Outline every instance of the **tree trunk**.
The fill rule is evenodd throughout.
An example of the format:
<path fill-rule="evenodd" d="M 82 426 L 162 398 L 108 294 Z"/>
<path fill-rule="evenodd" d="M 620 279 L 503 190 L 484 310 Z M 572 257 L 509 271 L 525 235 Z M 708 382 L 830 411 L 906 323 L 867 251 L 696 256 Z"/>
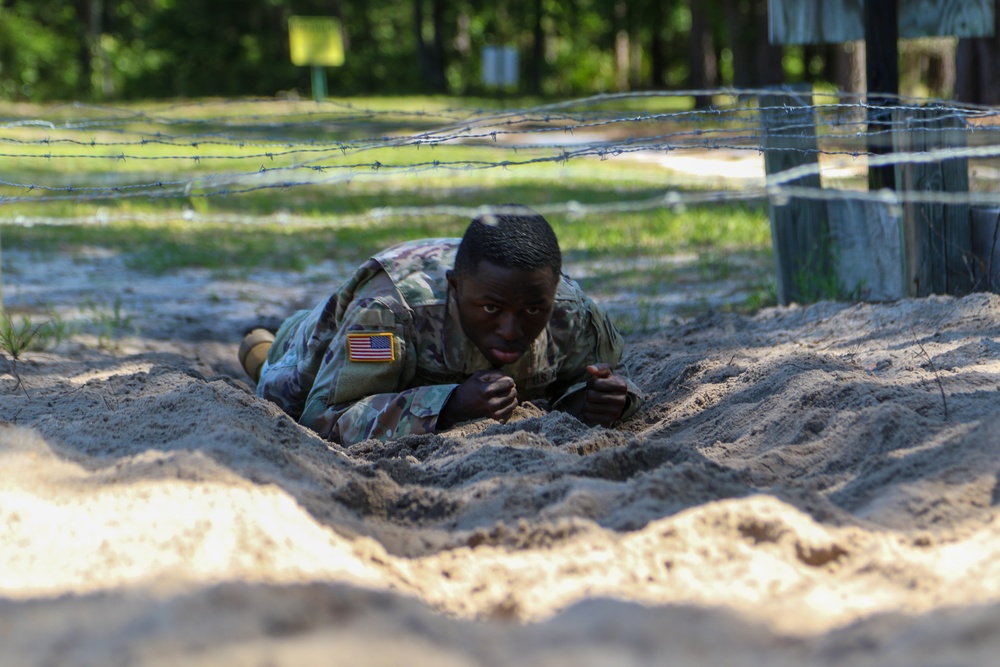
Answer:
<path fill-rule="evenodd" d="M 444 48 L 442 31 L 443 23 L 443 0 L 433 0 L 431 17 L 433 34 L 430 44 L 424 37 L 424 0 L 414 0 L 414 27 L 420 68 L 425 85 L 430 92 L 444 92 L 445 86 L 445 79 L 443 67 L 443 52 Z"/>
<path fill-rule="evenodd" d="M 76 0 L 77 24 L 79 28 L 79 46 L 77 54 L 81 74 L 79 86 L 80 92 L 85 98 L 89 98 L 92 92 L 91 88 L 92 72 L 90 27 L 91 29 L 90 12 L 90 0 Z"/>
<path fill-rule="evenodd" d="M 857 96 L 865 92 L 865 49 L 862 41 L 854 41 L 834 46 L 832 50 L 832 75 L 835 85 L 844 95 L 842 102 L 849 104 L 857 101 Z"/>
<path fill-rule="evenodd" d="M 767 0 L 750 0 L 749 4 L 736 0 L 725 0 L 725 12 L 730 34 L 730 46 L 733 56 L 733 85 L 738 88 L 751 88 L 781 84 L 784 79 L 782 60 L 783 51 L 781 47 L 772 45 L 768 42 L 767 9 Z"/>
<path fill-rule="evenodd" d="M 641 41 L 637 33 L 637 28 L 636 21 L 638 10 L 633 1 L 633 6 L 629 8 L 627 16 L 627 30 L 630 37 L 630 72 L 629 76 L 630 80 L 630 88 L 634 90 L 639 89 L 643 87 L 642 75 L 642 67 L 643 51 Z"/>
<path fill-rule="evenodd" d="M 690 80 L 690 86 L 695 89 L 708 89 L 715 88 L 718 84 L 718 72 L 714 41 L 711 28 L 706 15 L 706 0 L 691 0 L 690 4 L 691 20 L 691 28 L 689 44 Z M 700 95 L 695 98 L 696 108 L 705 108 L 711 106 L 712 100 L 710 95 Z"/>
<path fill-rule="evenodd" d="M 413 0 L 413 18 L 418 61 L 422 77 L 426 83 L 429 79 L 430 65 L 429 61 L 430 56 L 426 42 L 423 35 L 424 13 L 424 0 Z"/>
<path fill-rule="evenodd" d="M 79 54 L 82 76 L 81 92 L 88 97 L 94 96 L 100 99 L 112 97 L 115 93 L 110 60 L 101 43 L 101 38 L 106 26 L 106 17 L 114 10 L 110 0 L 77 0 L 76 6 L 81 33 Z"/>
<path fill-rule="evenodd" d="M 626 2 L 619 0 L 614 4 L 614 42 L 615 64 L 615 89 L 620 92 L 627 90 L 630 68 L 629 62 L 630 52 L 630 38 L 627 26 L 627 20 L 628 8 Z"/>
<path fill-rule="evenodd" d="M 651 58 L 651 71 L 652 87 L 656 89 L 664 88 L 666 84 L 666 47 L 662 34 L 665 21 L 665 14 L 663 7 L 665 0 L 652 0 L 650 16 L 651 34 L 650 54 Z"/>
<path fill-rule="evenodd" d="M 542 79 L 541 74 L 544 57 L 544 48 L 543 11 L 543 0 L 534 0 L 534 15 L 533 36 L 531 56 L 527 65 L 527 69 L 529 84 L 533 93 L 540 94 L 542 89 Z"/>
<path fill-rule="evenodd" d="M 768 37 L 768 0 L 754 0 L 751 6 L 753 31 L 756 47 L 756 56 L 757 76 L 753 86 L 770 86 L 782 84 L 785 78 L 783 64 L 784 51 L 782 47 L 770 44 Z"/>
<path fill-rule="evenodd" d="M 440 93 L 447 92 L 446 58 L 445 53 L 445 42 L 444 38 L 445 30 L 445 0 L 433 0 L 432 7 L 432 22 L 434 34 L 433 41 L 432 76 L 430 84 L 433 91 Z"/>

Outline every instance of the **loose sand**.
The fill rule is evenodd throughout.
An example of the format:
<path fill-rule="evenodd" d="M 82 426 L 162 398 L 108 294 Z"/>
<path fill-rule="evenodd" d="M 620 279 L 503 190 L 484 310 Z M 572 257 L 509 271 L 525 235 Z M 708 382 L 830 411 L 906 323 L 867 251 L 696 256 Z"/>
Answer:
<path fill-rule="evenodd" d="M 627 362 L 650 401 L 636 417 L 615 430 L 589 429 L 570 417 L 522 407 L 511 424 L 476 422 L 443 434 L 342 448 L 323 441 L 253 395 L 234 358 L 240 331 L 261 320 L 273 320 L 329 291 L 342 267 L 323 266 L 306 275 L 266 274 L 226 281 L 196 271 L 157 279 L 130 274 L 112 257 L 73 261 L 4 252 L 4 293 L 9 307 L 53 307 L 67 319 L 119 303 L 133 331 L 104 350 L 100 331 L 0 366 L 0 664 L 21 665 L 435 665 L 888 665 L 993 664 L 1000 645 L 1000 415 L 1000 297 L 986 294 L 862 305 L 828 304 L 767 310 L 752 318 L 712 313 L 628 341 Z"/>

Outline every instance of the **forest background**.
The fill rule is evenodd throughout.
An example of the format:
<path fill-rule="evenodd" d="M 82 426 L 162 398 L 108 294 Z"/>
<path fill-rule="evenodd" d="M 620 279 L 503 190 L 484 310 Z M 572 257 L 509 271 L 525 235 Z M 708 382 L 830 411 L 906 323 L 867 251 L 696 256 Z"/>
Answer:
<path fill-rule="evenodd" d="M 295 15 L 338 17 L 342 24 L 346 55 L 344 66 L 327 69 L 330 95 L 415 94 L 475 95 L 484 93 L 479 73 L 484 45 L 513 45 L 521 56 L 518 86 L 504 93 L 553 97 L 633 90 L 747 88 L 805 81 L 847 92 L 863 91 L 864 49 L 857 43 L 781 47 L 767 43 L 767 0 L 364 0 L 71 0 L 0 0 L 0 99 L 10 101 L 101 101 L 216 96 L 310 96 L 310 70 L 291 64 L 288 47 L 288 18 Z M 903 92 L 987 104 L 1000 104 L 1000 89 L 989 84 L 1000 70 L 1000 39 L 905 39 L 901 46 Z M 711 101 L 706 97 L 695 99 L 702 106 Z"/>

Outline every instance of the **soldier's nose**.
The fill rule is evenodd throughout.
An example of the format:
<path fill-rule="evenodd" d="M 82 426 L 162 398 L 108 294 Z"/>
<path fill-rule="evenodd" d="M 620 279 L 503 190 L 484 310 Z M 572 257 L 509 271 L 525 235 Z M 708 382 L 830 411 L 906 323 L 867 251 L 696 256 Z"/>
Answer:
<path fill-rule="evenodd" d="M 517 317 L 511 313 L 502 314 L 501 316 L 496 334 L 506 341 L 513 341 L 519 339 L 523 334 L 523 330 Z"/>

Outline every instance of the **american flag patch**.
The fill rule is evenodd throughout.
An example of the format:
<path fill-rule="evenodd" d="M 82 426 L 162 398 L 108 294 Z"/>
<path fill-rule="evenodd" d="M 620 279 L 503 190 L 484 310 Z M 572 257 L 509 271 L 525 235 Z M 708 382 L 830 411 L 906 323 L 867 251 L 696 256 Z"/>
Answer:
<path fill-rule="evenodd" d="M 394 361 L 395 357 L 394 353 L 393 334 L 389 333 L 380 333 L 376 334 L 347 334 L 347 342 L 350 361 L 368 362 L 385 362 Z"/>

